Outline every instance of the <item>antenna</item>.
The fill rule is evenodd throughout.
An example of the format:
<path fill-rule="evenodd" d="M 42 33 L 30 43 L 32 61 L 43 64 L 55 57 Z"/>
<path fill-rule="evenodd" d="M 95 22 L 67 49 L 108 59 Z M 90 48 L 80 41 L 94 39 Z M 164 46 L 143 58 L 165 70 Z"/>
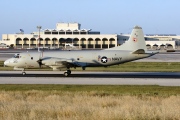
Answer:
<path fill-rule="evenodd" d="M 38 41 L 38 52 L 40 52 L 40 31 L 42 27 L 43 26 L 37 26 L 38 31 L 39 29 Z"/>

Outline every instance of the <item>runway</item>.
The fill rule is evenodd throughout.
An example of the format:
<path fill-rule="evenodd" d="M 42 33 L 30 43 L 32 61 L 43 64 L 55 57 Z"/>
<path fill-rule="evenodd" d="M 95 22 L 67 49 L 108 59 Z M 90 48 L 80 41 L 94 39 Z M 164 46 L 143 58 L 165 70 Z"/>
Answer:
<path fill-rule="evenodd" d="M 180 73 L 178 72 L 74 72 L 73 70 L 72 74 L 68 77 L 63 77 L 63 72 L 59 71 L 27 71 L 25 76 L 21 75 L 21 71 L 0 71 L 0 84 L 70 84 L 75 85 L 73 84 L 80 85 L 150 85 L 171 86 L 180 86 Z"/>

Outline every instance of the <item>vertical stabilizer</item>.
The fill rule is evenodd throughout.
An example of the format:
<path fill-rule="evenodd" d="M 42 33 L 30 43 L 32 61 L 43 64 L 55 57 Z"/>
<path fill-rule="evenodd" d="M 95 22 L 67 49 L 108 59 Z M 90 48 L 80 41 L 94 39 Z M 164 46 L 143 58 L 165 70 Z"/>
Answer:
<path fill-rule="evenodd" d="M 145 50 L 143 51 L 147 51 L 147 50 L 146 46 L 143 32 L 141 27 L 137 26 L 135 26 L 132 31 L 128 41 L 127 41 L 123 44 L 121 46 L 113 47 L 115 48 L 105 49 L 108 50 L 124 50 L 135 51 L 141 49 Z"/>

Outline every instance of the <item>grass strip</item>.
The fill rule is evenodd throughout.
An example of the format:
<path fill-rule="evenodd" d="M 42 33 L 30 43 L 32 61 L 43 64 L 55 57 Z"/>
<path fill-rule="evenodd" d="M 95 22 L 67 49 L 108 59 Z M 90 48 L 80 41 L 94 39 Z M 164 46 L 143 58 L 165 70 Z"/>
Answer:
<path fill-rule="evenodd" d="M 162 86 L 151 86 L 147 85 L 143 86 L 135 85 L 56 85 L 52 84 L 48 85 L 44 84 L 45 85 L 36 84 L 26 85 L 20 84 L 14 85 L 10 84 L 6 84 L 4 85 L 0 85 L 0 91 L 22 91 L 37 90 L 49 92 L 53 91 L 57 91 L 56 93 L 58 94 L 58 91 L 64 92 L 70 92 L 74 93 L 79 92 L 85 92 L 89 93 L 94 92 L 94 95 L 100 96 L 119 95 L 128 95 L 137 96 L 141 95 L 146 96 L 153 96 L 166 97 L 170 96 L 175 95 L 175 96 L 180 95 L 180 87 Z"/>

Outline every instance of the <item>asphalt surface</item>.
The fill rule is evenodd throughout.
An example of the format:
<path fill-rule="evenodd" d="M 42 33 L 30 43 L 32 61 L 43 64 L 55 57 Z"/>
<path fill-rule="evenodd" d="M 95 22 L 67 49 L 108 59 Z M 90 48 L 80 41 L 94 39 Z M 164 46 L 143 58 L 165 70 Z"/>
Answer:
<path fill-rule="evenodd" d="M 0 74 L 0 84 L 67 84 L 88 85 L 150 85 L 171 86 L 180 86 L 180 73 L 178 72 L 73 72 L 69 77 L 65 77 L 61 74 L 64 72 L 50 71 L 27 71 L 25 76 L 21 75 L 21 71 L 1 71 Z"/>
<path fill-rule="evenodd" d="M 169 78 L 180 79 L 180 72 L 85 72 L 76 72 L 72 71 L 72 74 L 69 76 L 67 77 L 72 78 L 162 78 L 167 79 Z M 20 74 L 23 72 L 19 71 L 0 71 L 0 77 L 41 77 L 57 77 L 62 78 L 66 77 L 64 76 L 62 71 L 26 71 L 27 74 L 25 75 Z"/>
<path fill-rule="evenodd" d="M 24 77 L 21 73 L 21 71 L 0 71 L 0 84 L 73 84 L 94 85 L 151 85 L 172 86 L 180 86 L 180 72 L 76 72 L 72 71 L 72 75 L 68 77 L 64 77 L 62 71 L 26 71 L 27 74 Z M 173 53 L 163 53 L 157 54 L 151 57 L 135 61 L 136 62 L 179 62 L 180 60 L 180 52 L 175 52 Z M 21 50 L 14 51 L 10 50 L 6 51 L 7 50 L 1 50 L 0 53 L 0 60 L 5 60 L 12 57 L 16 53 L 21 52 L 25 52 Z"/>

